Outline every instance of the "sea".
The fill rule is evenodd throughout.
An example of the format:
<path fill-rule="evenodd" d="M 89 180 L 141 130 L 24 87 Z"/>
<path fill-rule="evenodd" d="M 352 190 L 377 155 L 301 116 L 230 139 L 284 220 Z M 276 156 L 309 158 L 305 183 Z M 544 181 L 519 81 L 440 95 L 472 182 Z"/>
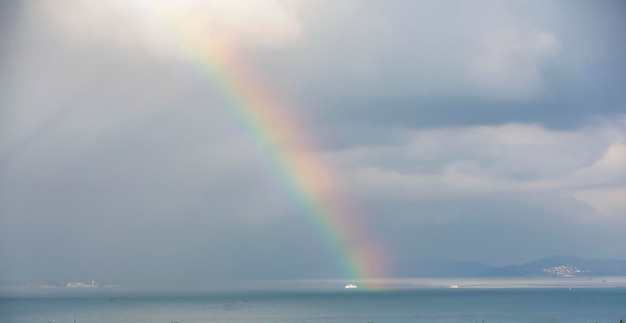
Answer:
<path fill-rule="evenodd" d="M 607 280 L 560 280 L 556 281 L 536 280 L 412 280 L 394 281 L 377 290 L 345 289 L 342 282 L 320 281 L 282 283 L 246 289 L 214 291 L 201 290 L 189 291 L 132 291 L 113 288 L 95 291 L 58 290 L 54 291 L 4 291 L 0 297 L 0 322 L 46 323 L 79 322 L 160 322 L 168 323 L 207 322 L 380 322 L 427 322 L 431 323 L 472 322 L 516 323 L 520 322 L 619 322 L 626 319 L 626 278 Z"/>

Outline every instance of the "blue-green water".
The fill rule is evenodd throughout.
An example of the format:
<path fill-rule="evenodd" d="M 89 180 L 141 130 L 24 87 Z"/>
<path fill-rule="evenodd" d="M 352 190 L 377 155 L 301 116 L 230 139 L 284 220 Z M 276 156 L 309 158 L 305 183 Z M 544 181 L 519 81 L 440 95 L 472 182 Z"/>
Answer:
<path fill-rule="evenodd" d="M 127 295 L 113 298 L 100 296 L 66 297 L 32 297 L 0 298 L 0 322 L 73 322 L 75 317 L 77 322 L 280 322 L 479 322 L 615 322 L 626 318 L 626 288 L 590 288 L 578 289 L 534 288 L 530 289 L 424 289 L 374 292 L 330 291 L 238 292 L 186 295 L 174 295 L 158 294 L 138 296 Z"/>

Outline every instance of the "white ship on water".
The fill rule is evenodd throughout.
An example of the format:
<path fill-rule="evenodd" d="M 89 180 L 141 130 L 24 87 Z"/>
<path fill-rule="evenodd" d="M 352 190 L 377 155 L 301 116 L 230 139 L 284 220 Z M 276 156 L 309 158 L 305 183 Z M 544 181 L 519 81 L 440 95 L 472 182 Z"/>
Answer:
<path fill-rule="evenodd" d="M 345 289 L 356 289 L 357 287 L 357 285 L 353 284 L 350 283 L 350 284 L 345 285 Z"/>

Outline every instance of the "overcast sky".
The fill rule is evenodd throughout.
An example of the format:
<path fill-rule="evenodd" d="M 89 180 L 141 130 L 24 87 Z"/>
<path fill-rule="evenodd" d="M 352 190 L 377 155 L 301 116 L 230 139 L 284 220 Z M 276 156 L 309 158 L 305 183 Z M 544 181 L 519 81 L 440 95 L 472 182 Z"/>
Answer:
<path fill-rule="evenodd" d="M 305 212 L 280 183 L 276 169 L 268 165 L 269 154 L 232 113 L 211 83 L 204 79 L 182 43 L 163 33 L 155 13 L 163 8 L 202 37 L 237 54 L 257 81 L 281 96 L 315 144 L 305 152 L 324 157 L 338 178 L 340 194 L 361 210 L 358 216 L 389 256 L 390 277 L 410 273 L 408 264 L 422 259 L 469 260 L 495 265 L 514 264 L 552 255 L 626 259 L 626 18 L 624 1 L 291 1 L 287 0 L 215 1 L 31 0 L 0 3 L 0 281 L 97 280 L 125 285 L 208 286 L 223 279 L 336 277 L 341 274 L 323 236 L 298 214 Z"/>

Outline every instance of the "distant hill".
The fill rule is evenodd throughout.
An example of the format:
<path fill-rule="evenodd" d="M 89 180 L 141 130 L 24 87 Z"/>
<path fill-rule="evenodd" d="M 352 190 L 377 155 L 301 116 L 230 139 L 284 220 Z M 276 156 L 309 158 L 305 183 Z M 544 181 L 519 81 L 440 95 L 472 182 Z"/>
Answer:
<path fill-rule="evenodd" d="M 608 259 L 587 259 L 575 257 L 556 256 L 552 256 L 524 264 L 507 266 L 488 270 L 479 274 L 482 277 L 518 277 L 523 276 L 542 277 L 540 276 L 551 277 L 592 276 L 626 276 L 626 260 Z"/>
<path fill-rule="evenodd" d="M 411 263 L 404 264 L 405 271 L 398 274 L 408 277 L 429 277 L 436 278 L 459 277 L 562 277 L 589 276 L 626 276 L 626 260 L 610 259 L 586 259 L 577 257 L 557 256 L 552 256 L 519 265 L 512 265 L 501 267 L 495 267 L 475 262 L 455 261 L 442 262 L 438 261 L 415 261 Z"/>

